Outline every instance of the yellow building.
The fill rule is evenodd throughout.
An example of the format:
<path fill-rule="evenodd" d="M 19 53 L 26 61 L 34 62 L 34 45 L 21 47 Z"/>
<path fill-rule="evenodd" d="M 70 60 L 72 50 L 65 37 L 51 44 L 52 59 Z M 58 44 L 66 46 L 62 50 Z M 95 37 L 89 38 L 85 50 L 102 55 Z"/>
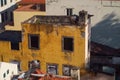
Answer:
<path fill-rule="evenodd" d="M 1 47 L 0 54 L 0 60 L 3 61 L 8 61 L 17 62 L 18 64 L 21 63 L 22 70 L 27 70 L 28 68 L 28 62 L 32 60 L 39 60 L 40 62 L 40 69 L 44 71 L 50 73 L 62 75 L 70 75 L 70 70 L 73 69 L 80 69 L 82 72 L 82 69 L 85 69 L 86 57 L 86 53 L 88 49 L 88 47 L 86 43 L 88 42 L 88 37 L 87 39 L 88 34 L 87 29 L 88 29 L 88 25 L 87 21 L 90 19 L 88 15 L 86 12 L 82 14 L 84 15 L 74 16 L 35 16 L 27 20 L 22 23 L 22 32 L 18 31 L 7 31 L 0 34 L 0 49 Z M 4 33 L 8 34 L 5 32 L 9 32 L 9 35 L 6 35 L 7 38 L 2 39 L 3 33 Z M 12 32 L 16 32 L 16 36 L 15 33 Z M 6 39 L 9 38 L 11 39 Z"/>

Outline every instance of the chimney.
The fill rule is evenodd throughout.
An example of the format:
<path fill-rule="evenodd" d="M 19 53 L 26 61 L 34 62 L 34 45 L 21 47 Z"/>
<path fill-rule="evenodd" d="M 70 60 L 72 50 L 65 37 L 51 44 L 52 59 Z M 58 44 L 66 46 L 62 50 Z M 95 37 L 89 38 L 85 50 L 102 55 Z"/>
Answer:
<path fill-rule="evenodd" d="M 79 12 L 79 20 L 78 24 L 81 25 L 85 25 L 87 23 L 88 15 L 87 11 L 82 10 L 82 11 Z"/>

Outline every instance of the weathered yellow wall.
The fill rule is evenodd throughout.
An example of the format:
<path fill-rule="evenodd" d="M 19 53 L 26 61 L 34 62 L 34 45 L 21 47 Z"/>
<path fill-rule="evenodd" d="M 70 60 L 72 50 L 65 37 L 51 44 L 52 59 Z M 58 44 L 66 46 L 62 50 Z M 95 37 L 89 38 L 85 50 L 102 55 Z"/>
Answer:
<path fill-rule="evenodd" d="M 81 29 L 76 26 L 61 26 L 45 25 L 41 25 L 23 24 L 23 28 L 24 32 L 22 36 L 23 36 L 23 42 L 18 46 L 20 46 L 20 50 L 11 50 L 10 42 L 6 41 L 0 41 L 0 60 L 3 61 L 17 60 L 21 61 L 21 64 L 22 70 L 27 70 L 28 68 L 28 61 L 30 61 L 36 59 L 40 60 L 41 64 L 41 70 L 46 72 L 46 64 L 49 63 L 53 63 L 58 64 L 58 72 L 61 76 L 62 74 L 62 65 L 70 65 L 82 68 L 84 68 L 85 58 L 85 40 L 81 35 Z M 39 34 L 40 36 L 40 49 L 38 50 L 33 50 L 28 48 L 28 34 Z M 74 39 L 74 51 L 70 53 L 71 52 L 63 52 L 62 49 L 62 36 L 71 37 L 75 38 Z"/>
<path fill-rule="evenodd" d="M 25 32 L 24 33 L 23 37 L 24 36 L 23 40 L 24 38 L 22 45 L 23 43 L 23 56 L 26 56 L 25 61 L 31 60 L 32 59 L 36 59 L 40 60 L 41 64 L 41 69 L 44 71 L 46 71 L 46 64 L 49 63 L 53 63 L 58 64 L 58 72 L 61 76 L 62 74 L 62 66 L 63 64 L 70 65 L 78 67 L 83 68 L 85 61 L 85 40 L 81 35 L 81 30 L 76 26 L 56 26 L 58 27 L 51 25 L 38 25 L 23 24 L 23 28 Z M 40 36 L 40 49 L 38 50 L 33 50 L 28 48 L 28 34 L 39 34 Z M 74 51 L 70 53 L 71 52 L 63 52 L 62 49 L 62 36 L 71 37 L 75 38 L 74 39 Z M 32 55 L 34 54 L 34 56 L 30 56 Z M 26 67 L 23 68 L 26 69 Z M 24 64 L 26 64 L 25 62 Z"/>
<path fill-rule="evenodd" d="M 0 41 L 0 61 L 5 61 L 6 62 L 7 61 L 8 62 L 12 60 L 22 60 L 20 59 L 21 57 L 21 48 L 20 46 L 20 50 L 11 50 L 11 43 L 8 41 Z M 21 43 L 18 44 L 21 45 Z"/>

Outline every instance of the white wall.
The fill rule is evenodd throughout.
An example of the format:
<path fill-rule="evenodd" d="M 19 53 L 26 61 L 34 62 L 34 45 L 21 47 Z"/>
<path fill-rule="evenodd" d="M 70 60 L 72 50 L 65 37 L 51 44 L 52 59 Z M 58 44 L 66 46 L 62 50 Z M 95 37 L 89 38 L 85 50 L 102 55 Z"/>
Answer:
<path fill-rule="evenodd" d="M 8 63 L 2 62 L 0 62 L 0 80 L 11 80 L 11 78 L 13 75 L 17 75 L 18 73 L 18 71 L 17 64 Z M 4 76 L 5 74 L 5 78 Z M 7 71 L 8 71 L 8 72 L 7 73 Z"/>

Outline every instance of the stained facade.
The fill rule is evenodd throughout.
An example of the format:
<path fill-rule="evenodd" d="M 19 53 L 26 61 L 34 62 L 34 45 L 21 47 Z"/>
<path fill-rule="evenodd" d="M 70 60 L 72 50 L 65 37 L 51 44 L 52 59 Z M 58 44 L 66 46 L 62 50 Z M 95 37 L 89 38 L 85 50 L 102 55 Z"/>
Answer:
<path fill-rule="evenodd" d="M 3 61 L 13 61 L 15 60 L 20 62 L 22 70 L 24 70 L 28 69 L 28 62 L 32 60 L 39 60 L 40 62 L 40 66 L 41 70 L 42 70 L 49 73 L 64 75 L 71 75 L 70 70 L 73 69 L 78 69 L 85 70 L 85 46 L 86 48 L 85 40 L 87 39 L 83 33 L 87 33 L 86 30 L 87 27 L 88 29 L 88 22 L 90 18 L 90 15 L 86 14 L 86 11 L 85 14 L 82 18 L 81 15 L 77 16 L 39 16 L 35 16 L 29 19 L 22 23 L 22 32 L 20 32 L 16 31 L 16 35 L 22 36 L 20 37 L 13 36 L 17 38 L 13 38 L 16 39 L 13 43 L 11 39 L 5 39 L 7 38 L 2 39 L 2 36 L 0 42 L 2 45 L 0 46 L 2 50 L 0 51 L 1 55 L 0 59 Z M 14 47 L 14 45 L 18 45 L 18 48 Z M 19 41 L 15 43 L 16 40 L 21 40 Z M 12 34 L 11 33 L 11 37 L 13 40 L 12 35 Z M 8 46 L 6 47 L 1 47 L 3 46 Z"/>

